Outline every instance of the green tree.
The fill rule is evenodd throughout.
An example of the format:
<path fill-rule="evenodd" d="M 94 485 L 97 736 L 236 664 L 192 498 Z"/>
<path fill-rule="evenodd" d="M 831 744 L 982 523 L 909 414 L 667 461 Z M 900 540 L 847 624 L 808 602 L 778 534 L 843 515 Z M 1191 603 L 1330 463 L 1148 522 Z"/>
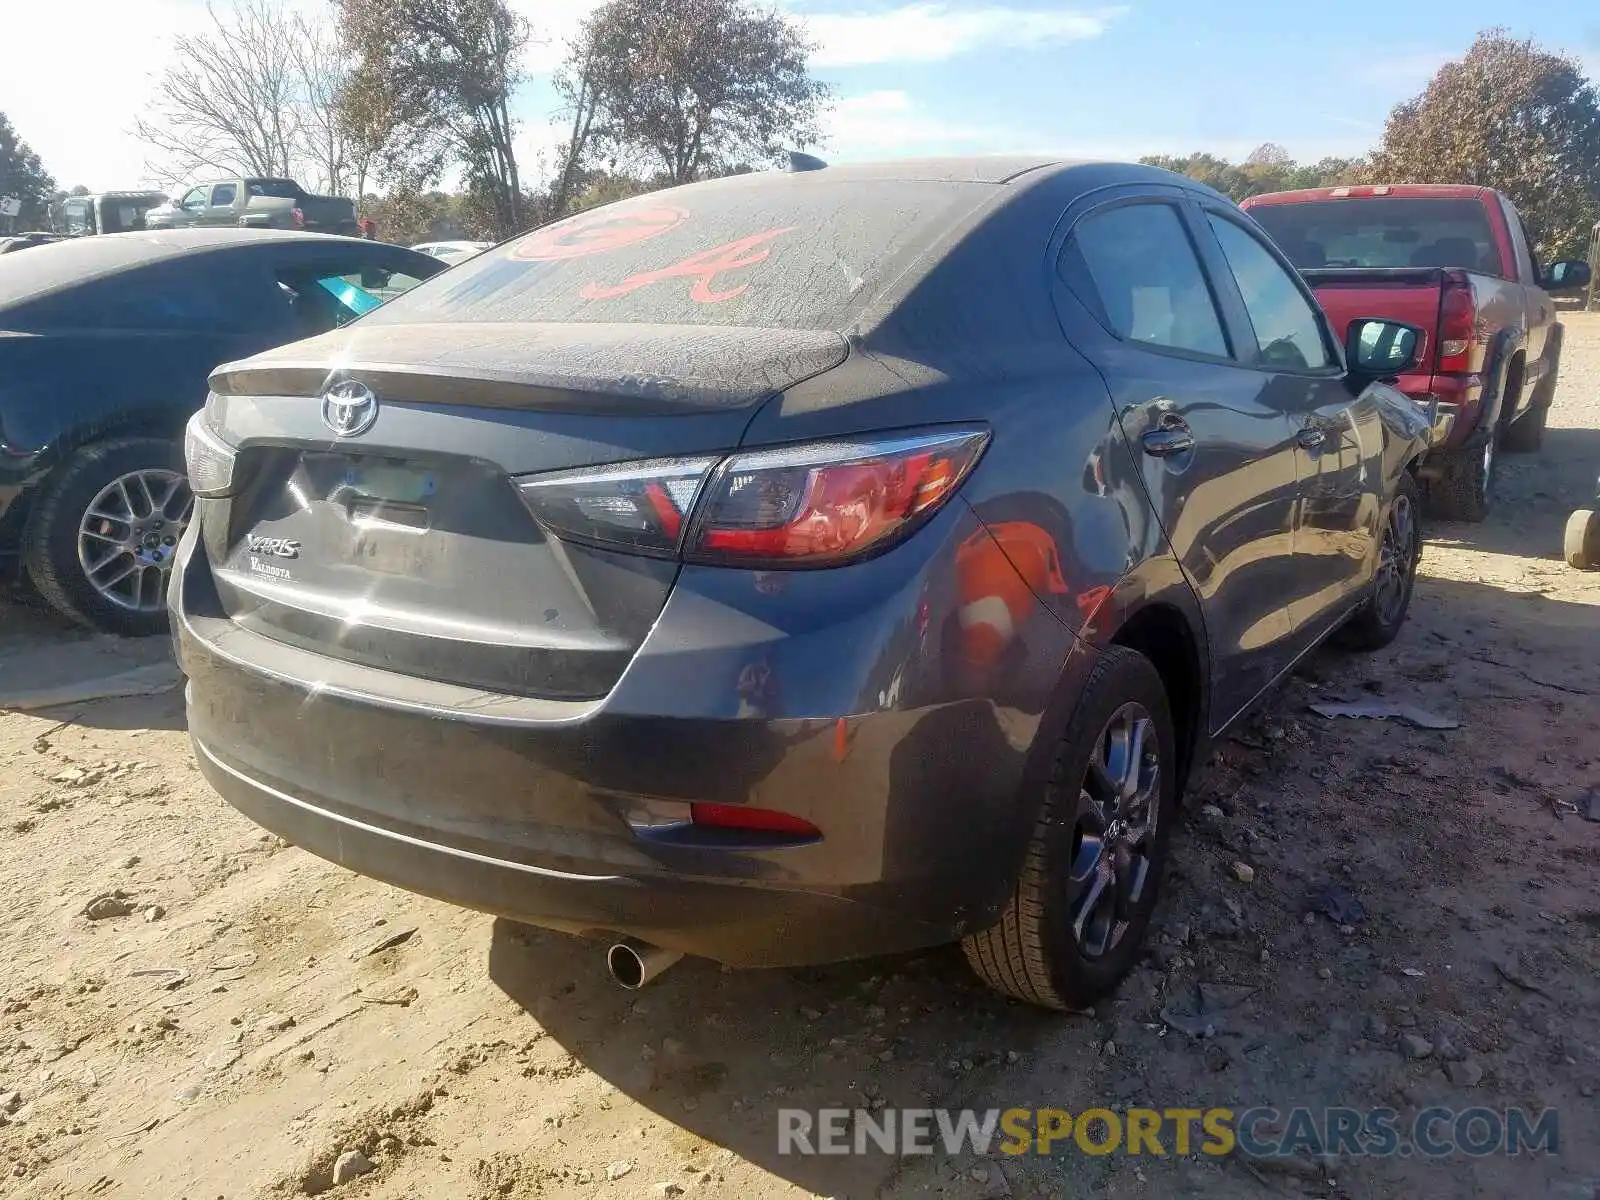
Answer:
<path fill-rule="evenodd" d="M 38 156 L 19 136 L 4 113 L 0 113 L 0 197 L 15 197 L 20 203 L 20 212 L 10 220 L 13 228 L 20 230 L 35 229 L 48 225 L 50 217 L 50 205 L 56 182 L 44 169 Z"/>
<path fill-rule="evenodd" d="M 1421 95 L 1396 107 L 1389 118 L 1381 146 L 1374 156 L 1373 175 L 1384 181 L 1461 183 L 1492 187 L 1508 195 L 1524 217 L 1540 254 L 1545 260 L 1583 256 L 1593 226 L 1600 217 L 1600 97 L 1575 60 L 1543 50 L 1529 40 L 1517 40 L 1500 28 L 1481 33 L 1463 59 L 1444 64 Z"/>
<path fill-rule="evenodd" d="M 671 183 L 683 183 L 750 162 L 775 161 L 784 150 L 814 145 L 820 138 L 819 121 L 828 101 L 828 89 L 808 73 L 812 46 L 797 23 L 783 14 L 741 0 L 610 0 L 584 21 L 557 84 L 573 122 L 555 198 L 564 202 L 572 190 L 573 177 L 596 156 L 604 158 L 610 171 L 629 161 L 643 161 Z"/>
<path fill-rule="evenodd" d="M 503 0 L 338 0 L 341 41 L 353 64 L 340 99 L 340 110 L 360 146 L 375 152 L 383 177 L 404 191 L 420 192 L 455 165 L 463 169 L 469 191 L 487 198 L 494 212 L 494 233 L 505 235 L 524 227 L 524 200 L 514 146 L 517 123 L 510 115 L 510 97 L 522 79 L 521 57 L 530 35 L 528 24 Z"/>
<path fill-rule="evenodd" d="M 1366 160 L 1328 157 L 1313 164 L 1298 165 L 1283 148 L 1273 143 L 1265 143 L 1239 164 L 1204 152 L 1181 156 L 1161 155 L 1144 157 L 1141 162 L 1193 178 L 1238 201 L 1250 196 L 1279 191 L 1360 183 Z"/>

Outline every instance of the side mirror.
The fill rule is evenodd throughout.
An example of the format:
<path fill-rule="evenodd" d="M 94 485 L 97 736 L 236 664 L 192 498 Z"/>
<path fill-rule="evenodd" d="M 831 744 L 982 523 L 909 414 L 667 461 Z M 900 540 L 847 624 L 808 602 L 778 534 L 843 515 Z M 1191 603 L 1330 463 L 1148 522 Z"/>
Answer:
<path fill-rule="evenodd" d="M 1419 363 L 1426 340 L 1423 330 L 1416 326 L 1381 318 L 1356 318 L 1348 327 L 1345 342 L 1346 363 L 1352 373 L 1378 379 L 1390 378 L 1413 370 Z"/>
<path fill-rule="evenodd" d="M 1563 260 L 1552 265 L 1548 270 L 1542 283 L 1545 289 L 1553 292 L 1579 290 L 1588 286 L 1591 280 L 1592 273 L 1589 264 L 1580 260 Z"/>

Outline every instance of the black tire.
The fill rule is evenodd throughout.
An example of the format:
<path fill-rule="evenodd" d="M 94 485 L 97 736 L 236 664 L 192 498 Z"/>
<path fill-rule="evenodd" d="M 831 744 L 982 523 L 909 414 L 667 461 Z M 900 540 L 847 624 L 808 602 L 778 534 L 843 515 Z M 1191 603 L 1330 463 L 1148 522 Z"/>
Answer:
<path fill-rule="evenodd" d="M 1595 510 L 1581 509 L 1571 513 L 1564 530 L 1564 556 L 1568 564 L 1574 568 L 1588 570 L 1600 569 L 1600 513 Z"/>
<path fill-rule="evenodd" d="M 46 602 L 61 614 L 96 631 L 124 636 L 149 636 L 167 632 L 168 624 L 164 603 L 165 569 L 138 569 L 141 600 L 162 593 L 160 606 L 143 610 L 117 604 L 92 583 L 80 558 L 79 544 L 90 505 L 115 481 L 139 472 L 165 472 L 186 479 L 182 452 L 179 444 L 159 438 L 135 437 L 99 442 L 79 449 L 46 481 L 33 510 L 24 536 L 23 559 L 28 577 Z M 168 564 L 191 505 L 186 481 L 172 499 L 173 509 L 183 509 L 182 520 L 163 520 L 163 528 L 149 533 L 157 542 L 148 553 L 161 555 Z M 113 523 L 100 523 L 102 528 L 122 536 Z"/>
<path fill-rule="evenodd" d="M 1088 678 L 1061 739 L 1055 768 L 1046 786 L 1016 889 L 996 925 L 963 939 L 964 954 L 979 977 L 1000 992 L 1040 1007 L 1059 1010 L 1081 1008 L 1111 992 L 1136 962 L 1158 895 L 1176 809 L 1176 741 L 1164 685 L 1151 661 L 1133 650 L 1110 646 Z M 1086 829 L 1105 824 L 1087 806 L 1092 778 L 1098 791 L 1117 772 L 1117 764 L 1091 777 L 1091 762 L 1107 762 L 1101 750 L 1115 724 L 1130 719 L 1147 723 L 1144 748 L 1154 733 L 1154 776 L 1145 774 L 1151 764 L 1147 754 L 1140 755 L 1135 780 L 1145 779 L 1146 808 L 1153 808 L 1153 830 L 1136 844 L 1085 836 Z M 1088 869 L 1089 862 L 1143 866 L 1135 896 L 1109 900 L 1104 946 L 1094 946 L 1103 904 L 1091 904 L 1078 924 L 1086 933 L 1081 939 L 1073 920 L 1074 903 L 1086 895 L 1097 872 Z M 1128 814 L 1137 815 L 1137 805 L 1127 805 Z"/>
<path fill-rule="evenodd" d="M 1542 445 L 1549 409 L 1542 405 L 1528 408 L 1507 426 L 1501 440 L 1501 449 L 1511 453 L 1529 453 L 1538 451 Z"/>
<path fill-rule="evenodd" d="M 1370 597 L 1340 631 L 1339 641 L 1353 649 L 1377 650 L 1391 643 L 1404 625 L 1414 591 L 1416 572 L 1422 549 L 1421 502 L 1420 490 L 1413 476 L 1407 471 L 1401 477 L 1385 516 L 1379 562 Z"/>
<path fill-rule="evenodd" d="M 1498 466 L 1495 439 L 1491 437 L 1484 445 L 1469 449 L 1443 452 L 1438 459 L 1440 471 L 1429 481 L 1427 498 L 1430 514 L 1441 519 L 1477 523 L 1485 520 L 1492 507 L 1495 475 Z"/>

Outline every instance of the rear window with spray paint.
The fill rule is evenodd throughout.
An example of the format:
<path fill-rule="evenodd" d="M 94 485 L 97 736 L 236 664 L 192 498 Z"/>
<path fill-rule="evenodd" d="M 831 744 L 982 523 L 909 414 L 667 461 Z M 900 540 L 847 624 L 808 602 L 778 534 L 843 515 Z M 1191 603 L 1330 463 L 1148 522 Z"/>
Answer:
<path fill-rule="evenodd" d="M 887 283 L 995 191 L 990 185 L 903 181 L 838 183 L 747 176 L 712 185 L 661 192 L 594 209 L 537 230 L 469 260 L 372 313 L 364 323 L 599 322 L 821 329 L 843 329 Z"/>

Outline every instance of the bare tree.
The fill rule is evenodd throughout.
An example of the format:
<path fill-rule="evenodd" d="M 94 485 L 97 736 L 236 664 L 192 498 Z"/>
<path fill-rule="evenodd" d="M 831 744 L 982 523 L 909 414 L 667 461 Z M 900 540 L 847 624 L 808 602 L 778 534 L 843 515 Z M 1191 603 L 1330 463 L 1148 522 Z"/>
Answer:
<path fill-rule="evenodd" d="M 365 163 L 357 164 L 360 153 L 343 118 L 340 103 L 347 75 L 336 30 L 330 22 L 313 20 L 297 12 L 289 22 L 293 33 L 292 62 L 295 79 L 298 134 L 295 150 L 309 172 L 312 187 L 342 196 L 347 186 L 355 182 L 358 199 L 365 174 Z"/>
<path fill-rule="evenodd" d="M 146 164 L 151 175 L 172 186 L 207 170 L 247 175 L 283 176 L 291 174 L 302 132 L 301 77 L 295 25 L 273 0 L 239 0 L 227 20 L 208 2 L 209 30 L 175 38 L 173 57 L 162 73 L 149 111 L 135 122 L 135 133 L 155 151 Z"/>

